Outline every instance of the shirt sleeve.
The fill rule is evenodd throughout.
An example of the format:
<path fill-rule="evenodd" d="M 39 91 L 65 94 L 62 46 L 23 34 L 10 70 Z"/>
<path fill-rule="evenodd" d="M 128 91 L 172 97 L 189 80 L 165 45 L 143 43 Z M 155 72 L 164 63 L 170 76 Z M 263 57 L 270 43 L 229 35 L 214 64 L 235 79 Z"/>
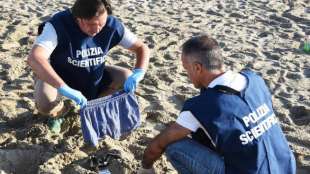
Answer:
<path fill-rule="evenodd" d="M 48 56 L 49 57 L 52 53 L 56 47 L 58 43 L 57 38 L 57 34 L 55 29 L 51 23 L 47 22 L 46 22 L 43 29 L 42 33 L 38 36 L 34 44 L 34 45 L 38 45 L 46 49 Z"/>
<path fill-rule="evenodd" d="M 196 132 L 199 127 L 200 127 L 200 123 L 199 122 L 195 117 L 190 111 L 182 111 L 178 117 L 176 121 L 176 123 L 177 123 L 182 126 L 192 131 L 192 132 Z"/>
<path fill-rule="evenodd" d="M 122 38 L 120 42 L 119 41 L 119 45 L 127 49 L 131 47 L 138 39 L 137 38 L 127 27 L 123 25 L 124 29 L 124 33 Z"/>

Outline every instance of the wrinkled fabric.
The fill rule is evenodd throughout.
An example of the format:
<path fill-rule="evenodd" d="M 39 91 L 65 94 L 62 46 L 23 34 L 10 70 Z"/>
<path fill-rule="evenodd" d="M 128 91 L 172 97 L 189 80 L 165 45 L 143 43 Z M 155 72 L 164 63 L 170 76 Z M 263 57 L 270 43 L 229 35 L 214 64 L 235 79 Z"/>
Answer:
<path fill-rule="evenodd" d="M 105 137 L 105 136 L 109 136 L 114 139 L 119 139 L 122 135 L 126 135 L 135 129 L 140 125 L 140 115 L 138 103 L 134 93 L 127 93 L 123 91 L 119 91 L 112 95 L 93 100 L 88 101 L 86 107 L 80 110 L 80 115 L 82 131 L 85 142 L 94 146 L 98 145 L 98 140 Z"/>

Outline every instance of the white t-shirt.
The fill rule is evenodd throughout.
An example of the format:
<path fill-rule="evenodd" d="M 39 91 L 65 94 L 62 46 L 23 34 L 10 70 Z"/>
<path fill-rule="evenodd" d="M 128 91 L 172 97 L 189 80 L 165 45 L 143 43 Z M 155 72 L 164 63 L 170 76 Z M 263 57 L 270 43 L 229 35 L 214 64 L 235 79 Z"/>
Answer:
<path fill-rule="evenodd" d="M 212 88 L 216 86 L 217 85 L 221 85 L 229 87 L 237 91 L 239 91 L 243 90 L 246 86 L 247 82 L 246 77 L 240 74 L 241 73 L 237 73 L 230 71 L 228 71 L 223 74 L 212 81 L 208 86 L 208 88 Z M 198 128 L 201 128 L 207 133 L 204 129 L 203 127 L 196 118 L 190 111 L 185 111 L 181 112 L 176 121 L 177 124 L 181 125 L 181 126 L 190 130 L 193 132 L 196 132 Z"/>
<path fill-rule="evenodd" d="M 38 45 L 46 49 L 48 56 L 49 57 L 52 53 L 56 47 L 58 43 L 56 30 L 55 29 L 51 23 L 47 22 L 46 22 L 42 32 L 37 38 L 34 44 L 34 45 Z M 119 44 L 120 45 L 125 48 L 127 49 L 131 47 L 137 41 L 137 37 L 126 27 L 124 25 L 124 32 L 123 37 Z"/>

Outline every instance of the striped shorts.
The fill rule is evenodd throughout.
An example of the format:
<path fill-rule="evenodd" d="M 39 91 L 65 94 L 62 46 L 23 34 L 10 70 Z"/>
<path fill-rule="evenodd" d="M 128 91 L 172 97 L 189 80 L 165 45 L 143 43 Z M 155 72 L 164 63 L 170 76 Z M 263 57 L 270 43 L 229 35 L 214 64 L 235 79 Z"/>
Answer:
<path fill-rule="evenodd" d="M 83 136 L 85 143 L 95 146 L 98 144 L 98 140 L 105 137 L 105 136 L 109 136 L 114 139 L 121 139 L 122 135 L 126 135 L 135 129 L 140 126 L 140 115 L 139 106 L 136 98 L 134 93 L 127 93 L 123 91 L 119 91 L 111 95 L 104 97 L 88 101 L 87 106 L 80 110 L 80 114 L 81 124 Z"/>

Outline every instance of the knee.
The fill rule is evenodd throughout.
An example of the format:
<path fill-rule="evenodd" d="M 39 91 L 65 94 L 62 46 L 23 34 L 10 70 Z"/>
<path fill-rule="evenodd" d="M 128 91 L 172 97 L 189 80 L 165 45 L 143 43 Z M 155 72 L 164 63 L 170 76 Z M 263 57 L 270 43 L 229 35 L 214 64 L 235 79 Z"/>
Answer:
<path fill-rule="evenodd" d="M 38 111 L 41 115 L 50 116 L 55 116 L 55 115 L 58 111 L 59 110 L 63 107 L 63 103 L 61 102 L 54 102 L 42 103 L 36 102 L 36 107 Z"/>
<path fill-rule="evenodd" d="M 110 88 L 114 89 L 118 89 L 123 87 L 123 85 L 127 79 L 132 73 L 132 71 L 128 69 L 123 68 L 122 70 L 112 75 L 112 82 L 110 86 Z"/>
<path fill-rule="evenodd" d="M 36 108 L 40 114 L 47 115 L 50 113 L 57 104 L 58 98 L 57 90 L 55 88 L 48 84 L 40 80 L 37 80 L 35 85 L 34 96 L 35 104 Z"/>
<path fill-rule="evenodd" d="M 43 115 L 49 115 L 51 112 L 53 108 L 52 109 L 51 104 L 44 104 L 36 102 L 36 107 L 39 113 Z"/>

